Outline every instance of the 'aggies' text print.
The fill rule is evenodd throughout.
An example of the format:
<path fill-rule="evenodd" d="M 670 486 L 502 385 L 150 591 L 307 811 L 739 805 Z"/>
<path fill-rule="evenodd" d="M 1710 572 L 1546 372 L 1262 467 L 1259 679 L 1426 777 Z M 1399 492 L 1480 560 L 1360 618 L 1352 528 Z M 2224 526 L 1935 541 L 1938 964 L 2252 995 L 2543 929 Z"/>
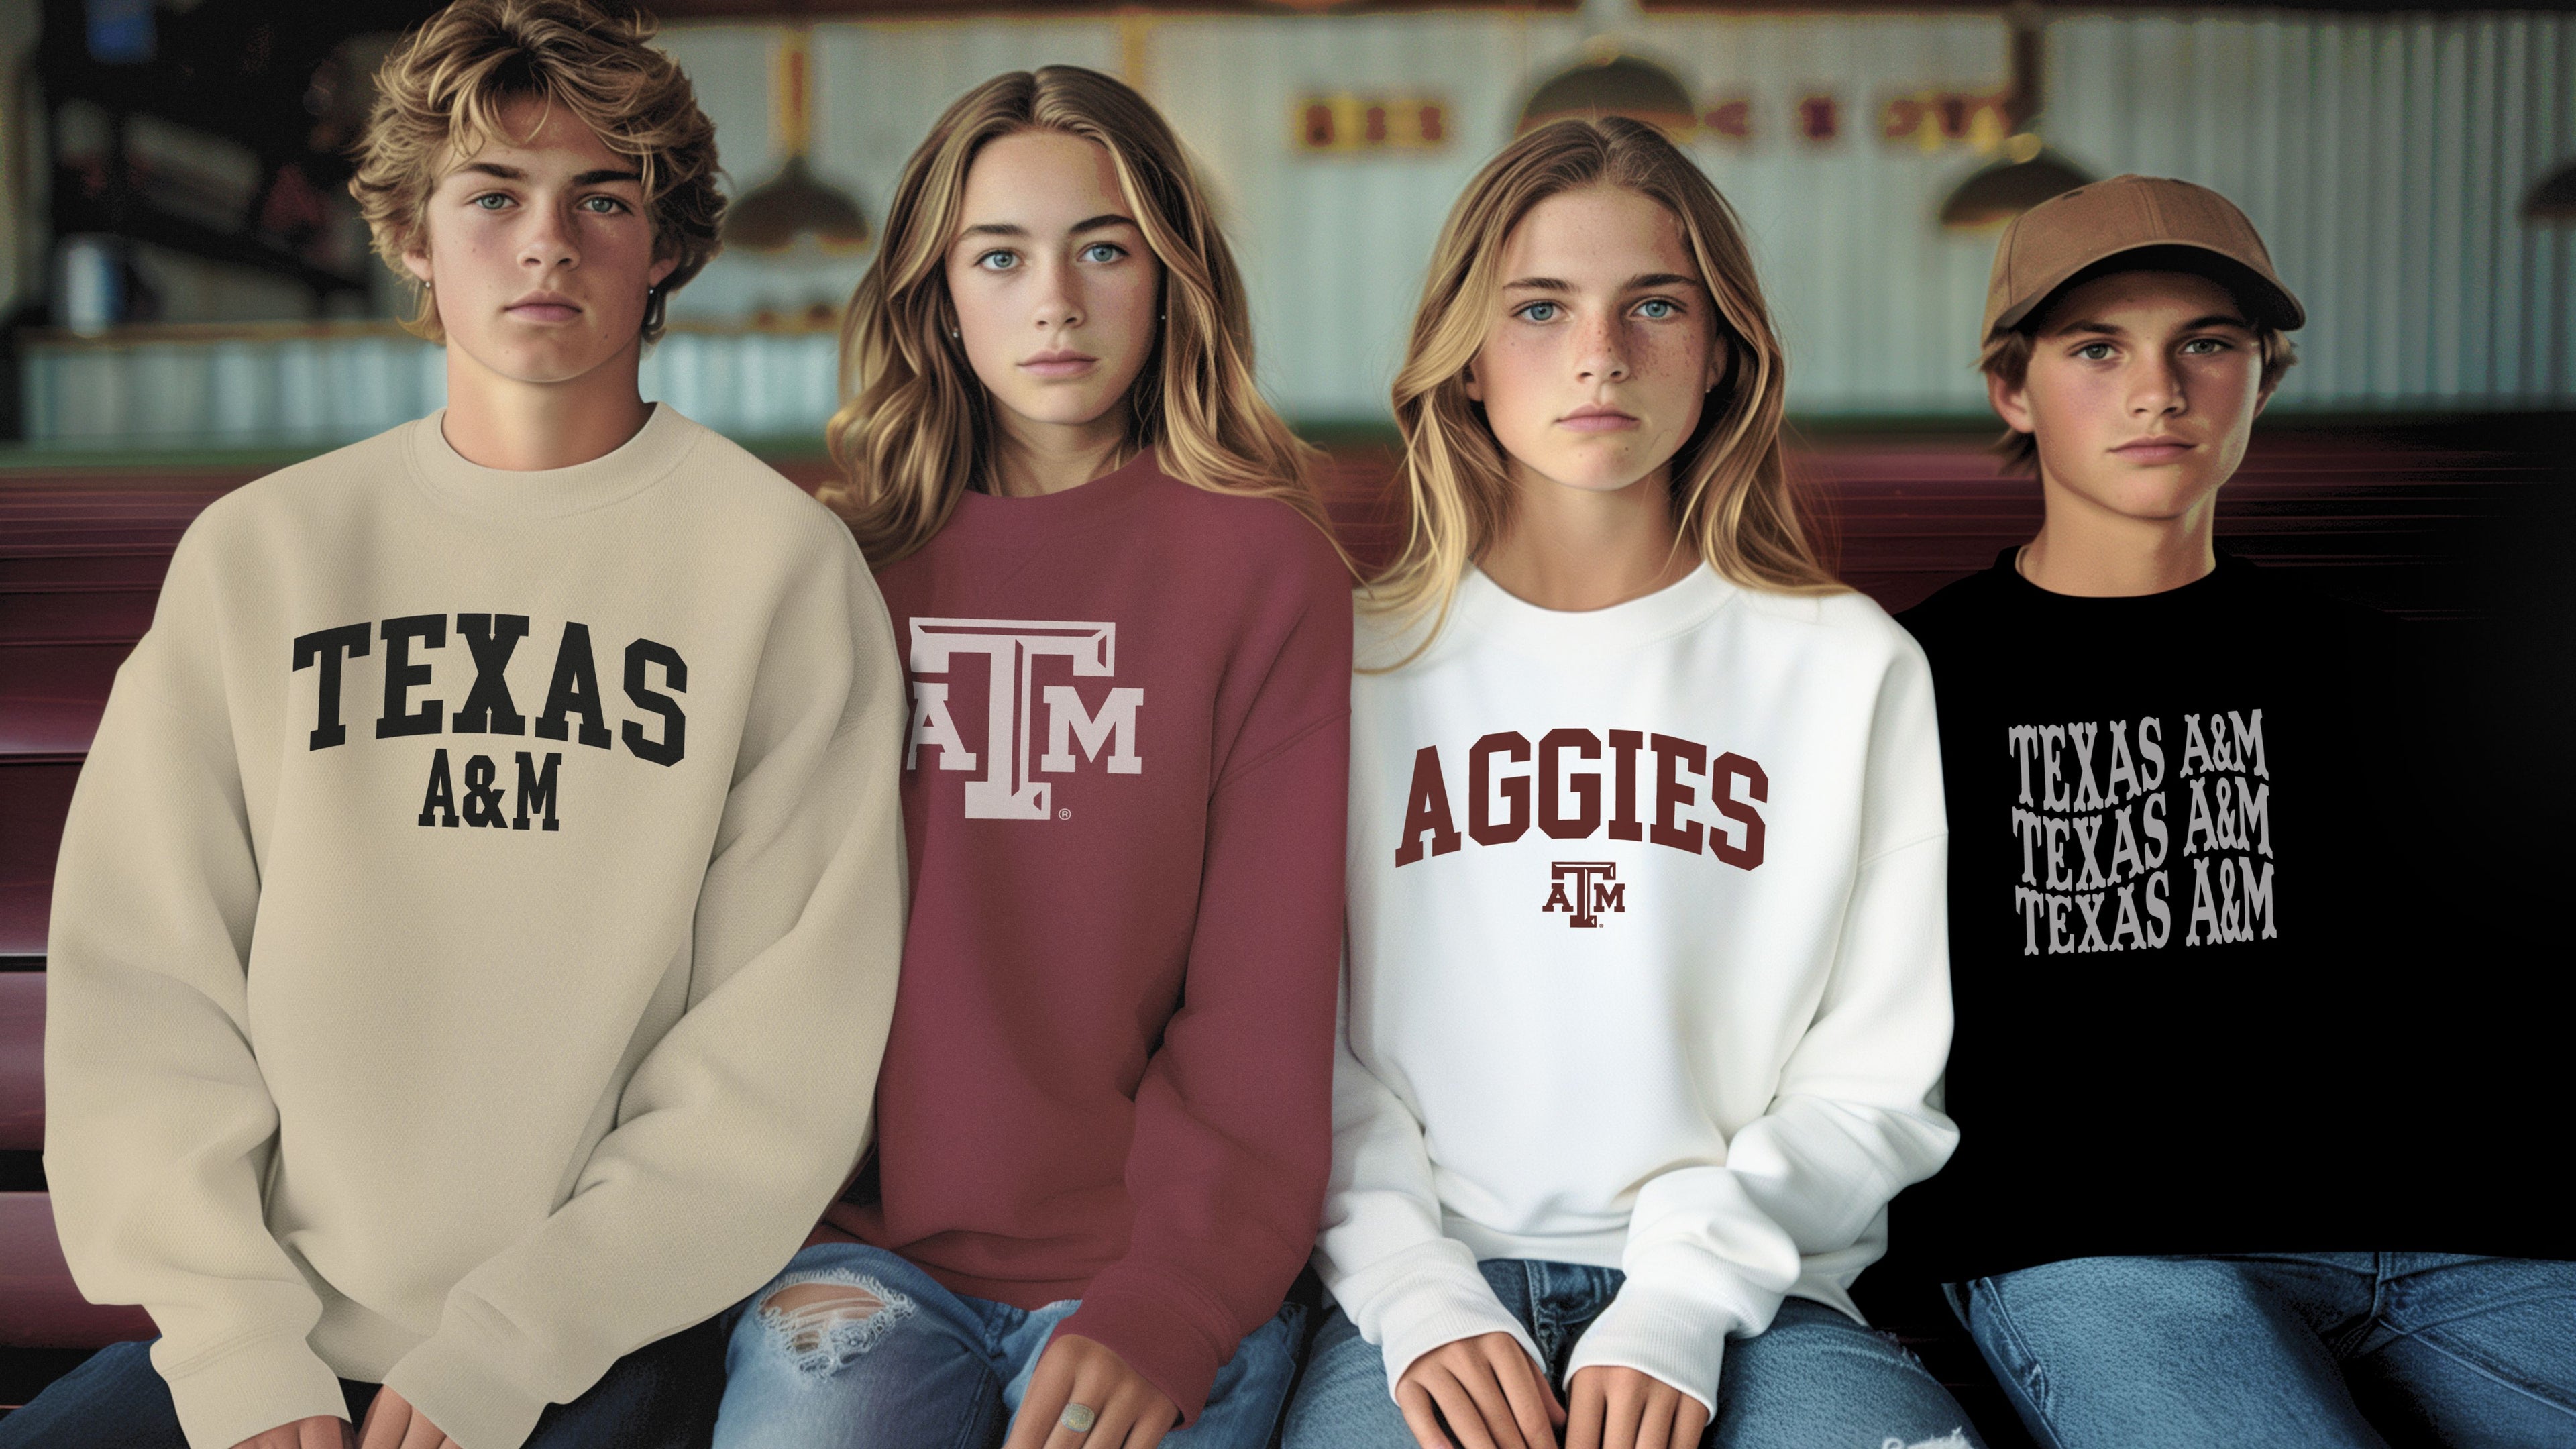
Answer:
<path fill-rule="evenodd" d="M 2181 715 L 2180 758 L 2167 773 L 2175 733 L 2162 718 L 2011 726 L 2005 736 L 2016 767 L 2017 793 L 2010 815 L 2020 866 L 2014 896 L 2026 955 L 2157 949 L 2173 941 L 2178 910 L 2182 945 L 2195 946 L 2275 938 L 2278 934 L 2270 808 L 2270 773 L 2261 710 Z"/>

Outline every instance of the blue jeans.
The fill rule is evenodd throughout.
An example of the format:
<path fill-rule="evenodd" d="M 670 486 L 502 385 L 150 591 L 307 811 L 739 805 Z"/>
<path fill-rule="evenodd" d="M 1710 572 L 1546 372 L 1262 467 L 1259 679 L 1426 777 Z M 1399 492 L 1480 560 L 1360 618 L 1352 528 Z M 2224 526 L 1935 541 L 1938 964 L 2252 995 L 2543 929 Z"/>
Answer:
<path fill-rule="evenodd" d="M 2266 1446 L 2348 1449 L 2420 1444 L 2469 1449 L 2576 1445 L 2576 1263 L 2428 1254 L 2322 1253 L 2209 1257 L 2107 1257 L 2059 1261 L 1950 1287 L 1950 1299 L 2036 1440 L 2052 1449 Z"/>
<path fill-rule="evenodd" d="M 700 1449 L 706 1445 L 722 1384 L 722 1323 L 712 1320 L 628 1354 L 573 1403 L 546 1407 L 524 1449 Z M 166 1383 L 150 1362 L 148 1342 L 129 1342 L 102 1349 L 0 1422 L 0 1449 L 188 1449 Z M 352 1423 L 360 1422 L 379 1385 L 341 1380 L 342 1395 Z"/>
<path fill-rule="evenodd" d="M 715 1442 L 719 1449 L 977 1449 L 1000 1444 L 1054 1329 L 1080 1305 L 1068 1299 L 1032 1311 L 953 1293 L 900 1255 L 866 1245 L 833 1243 L 806 1247 L 772 1283 L 748 1300 L 732 1331 Z M 1305 1310 L 1293 1303 L 1246 1339 L 1219 1372 L 1199 1420 L 1161 1441 L 1171 1449 L 1265 1449 L 1293 1375 Z M 844 1284 L 862 1289 L 880 1305 L 868 1316 L 782 1314 L 765 1306 L 770 1294 L 803 1283 Z"/>
<path fill-rule="evenodd" d="M 1762 1335 L 1728 1340 L 1719 1380 L 1717 1413 L 1702 1444 L 1727 1449 L 1880 1449 L 1887 1444 L 1975 1447 L 1981 1442 L 1955 1399 L 1891 1338 L 1821 1304 L 1791 1297 Z M 1288 1417 L 1284 1449 L 1417 1449 L 1394 1401 L 1381 1349 L 1362 1338 L 1355 1324 L 1336 1306 L 1322 1324 Z M 1478 1267 L 1501 1301 L 1529 1330 L 1546 1360 L 1550 1380 L 1563 1395 L 1569 1360 L 1582 1333 L 1610 1302 L 1625 1276 L 1617 1269 L 1522 1260 L 1486 1260 Z"/>

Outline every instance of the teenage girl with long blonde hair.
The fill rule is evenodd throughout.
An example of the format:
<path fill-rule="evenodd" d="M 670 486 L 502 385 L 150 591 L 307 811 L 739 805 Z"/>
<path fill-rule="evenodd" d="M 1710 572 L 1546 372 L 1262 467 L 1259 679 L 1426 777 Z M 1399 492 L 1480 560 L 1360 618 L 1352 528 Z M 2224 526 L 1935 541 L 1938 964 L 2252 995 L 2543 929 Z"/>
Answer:
<path fill-rule="evenodd" d="M 1957 1134 L 1929 1101 L 1951 1034 L 1943 927 L 1945 827 L 1929 678 L 1919 650 L 1875 605 L 1833 581 L 1791 496 L 1779 447 L 1785 367 L 1736 218 L 1689 158 L 1648 125 L 1612 118 L 1562 121 L 1523 135 L 1475 177 L 1442 232 L 1394 395 L 1414 524 L 1406 547 L 1363 602 L 1353 706 L 1347 1000 L 1335 1079 L 1335 1164 L 1316 1261 L 1335 1302 L 1289 1416 L 1290 1449 L 1413 1449 L 1638 1449 L 1953 1442 L 1966 1417 L 1919 1365 L 1859 1321 L 1847 1288 L 1884 1247 L 1887 1201 L 1943 1164 Z"/>
<path fill-rule="evenodd" d="M 1008 1449 L 1262 1449 L 1287 1391 L 1300 1321 L 1282 1299 L 1309 1250 L 1330 1154 L 1331 1035 L 1341 904 L 1351 620 L 1349 577 L 1302 475 L 1305 453 L 1253 388 L 1244 289 L 1187 158 L 1166 122 L 1126 85 L 1087 69 L 1055 67 L 998 77 L 952 104 L 908 163 L 842 333 L 851 398 L 830 429 L 843 482 L 828 492 L 874 565 L 911 673 L 912 718 L 902 780 L 914 894 L 871 1159 L 791 1266 L 751 1301 L 732 1338 L 718 1445 L 986 1444 L 1008 1419 Z"/>

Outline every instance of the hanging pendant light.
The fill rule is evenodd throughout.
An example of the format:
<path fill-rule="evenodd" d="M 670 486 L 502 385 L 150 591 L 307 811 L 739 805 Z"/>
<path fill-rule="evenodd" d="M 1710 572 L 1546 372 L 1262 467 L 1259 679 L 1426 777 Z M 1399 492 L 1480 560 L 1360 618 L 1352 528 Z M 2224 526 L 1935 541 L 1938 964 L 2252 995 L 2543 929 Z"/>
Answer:
<path fill-rule="evenodd" d="M 2035 2 L 2015 5 L 2007 17 L 2012 28 L 2009 89 L 2003 105 L 2009 133 L 2002 144 L 2003 157 L 1969 175 L 1945 200 L 1938 215 L 1942 225 L 1965 230 L 1998 226 L 2041 202 L 2095 179 L 2042 141 L 2037 124 L 2044 105 L 2044 18 Z"/>
<path fill-rule="evenodd" d="M 1652 124 L 1677 141 L 1688 140 L 1696 126 L 1696 108 L 1689 89 L 1671 70 L 1637 54 L 1629 41 L 1642 27 L 1643 17 L 1638 0 L 1584 0 L 1579 15 L 1585 35 L 1582 58 L 1539 85 L 1524 105 L 1515 134 L 1523 133 L 1554 120 L 1572 117 L 1619 115 Z"/>
<path fill-rule="evenodd" d="M 2563 225 L 2576 221 L 2576 160 L 2560 166 L 2535 185 L 2522 204 L 2521 215 L 2526 223 L 2541 225 Z"/>
<path fill-rule="evenodd" d="M 1588 58 L 1539 86 L 1525 106 L 1518 130 L 1524 132 L 1557 119 L 1593 115 L 1622 115 L 1652 124 L 1678 139 L 1686 139 L 1695 125 L 1693 102 L 1681 82 L 1668 71 L 1649 61 L 1613 50 L 1601 59 Z"/>
<path fill-rule="evenodd" d="M 864 252 L 872 243 L 872 230 L 856 203 L 843 192 L 813 178 L 807 158 L 811 143 L 811 85 L 810 30 L 801 26 L 783 36 L 775 52 L 776 138 L 786 157 L 779 174 L 736 200 L 727 211 L 724 233 L 728 244 L 759 252 L 785 251 L 802 235 L 812 234 L 827 252 Z"/>

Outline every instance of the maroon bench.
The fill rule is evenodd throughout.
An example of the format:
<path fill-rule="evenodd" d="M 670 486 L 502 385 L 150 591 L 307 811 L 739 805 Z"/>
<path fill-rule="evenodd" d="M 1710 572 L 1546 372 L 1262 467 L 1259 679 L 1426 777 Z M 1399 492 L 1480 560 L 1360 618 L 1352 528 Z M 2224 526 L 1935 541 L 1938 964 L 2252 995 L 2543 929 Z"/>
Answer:
<path fill-rule="evenodd" d="M 0 1192 L 0 1348 L 85 1348 L 154 1335 L 153 1323 L 137 1308 L 99 1308 L 86 1302 L 73 1286 L 56 1238 L 49 1197 L 44 1192 Z M 0 1153 L 41 1151 L 43 1130 L 42 1031 L 45 977 L 41 971 L 0 973 Z"/>
<path fill-rule="evenodd" d="M 43 1124 L 42 1050 L 45 979 L 41 966 L 54 858 L 70 796 L 115 671 L 147 626 L 172 547 L 190 519 L 240 476 L 191 474 L 136 480 L 100 480 L 84 476 L 0 478 L 0 1152 L 10 1189 L 39 1185 Z M 90 1306 L 73 1285 L 56 1236 L 50 1199 L 42 1190 L 0 1190 L 0 1350 L 54 1350 L 35 1358 L 55 1361 L 105 1344 L 153 1335 L 151 1319 L 137 1309 Z"/>

